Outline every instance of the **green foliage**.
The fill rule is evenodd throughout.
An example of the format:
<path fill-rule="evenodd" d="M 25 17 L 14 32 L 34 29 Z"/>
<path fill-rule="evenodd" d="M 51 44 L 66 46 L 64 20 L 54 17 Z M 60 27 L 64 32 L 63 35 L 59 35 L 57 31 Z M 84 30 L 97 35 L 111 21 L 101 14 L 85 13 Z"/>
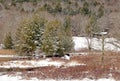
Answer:
<path fill-rule="evenodd" d="M 76 10 L 75 10 L 69 6 L 67 6 L 67 7 L 63 9 L 63 13 L 66 15 L 73 15 L 71 16 L 78 14 L 80 12 Z"/>
<path fill-rule="evenodd" d="M 64 21 L 65 19 L 63 26 L 64 27 L 63 30 L 65 32 L 64 36 L 63 47 L 65 48 L 65 52 L 68 52 L 72 50 L 70 49 L 73 49 L 74 44 L 72 40 L 72 31 L 71 20 L 69 16 L 65 17 Z"/>
<path fill-rule="evenodd" d="M 61 12 L 62 10 L 61 4 L 59 3 L 57 4 L 56 4 L 55 8 L 55 12 Z"/>
<path fill-rule="evenodd" d="M 96 7 L 96 6 L 100 4 L 95 0 L 93 0 L 92 4 Z"/>
<path fill-rule="evenodd" d="M 85 31 L 89 34 L 87 35 L 91 34 L 90 35 L 94 33 L 98 33 L 99 31 L 99 27 L 97 25 L 97 17 L 95 15 L 91 15 L 89 19 L 89 22 L 86 29 L 88 28 L 88 31 Z"/>
<path fill-rule="evenodd" d="M 0 0 L 0 3 L 4 3 L 6 1 L 4 0 Z"/>
<path fill-rule="evenodd" d="M 42 41 L 43 46 L 42 44 L 42 50 L 48 55 L 56 55 L 54 54 L 62 55 L 66 52 L 71 50 L 71 49 L 73 45 L 72 46 L 70 45 L 72 41 L 70 40 L 73 39 L 69 36 L 67 36 L 66 32 L 62 29 L 64 29 L 63 26 L 60 21 L 56 20 L 55 20 L 48 22 L 43 36 L 42 37 L 43 40 Z"/>
<path fill-rule="evenodd" d="M 20 25 L 21 26 L 17 29 L 16 38 L 16 42 L 15 47 L 17 52 L 21 53 L 25 54 L 24 53 L 29 55 L 29 54 L 35 50 L 37 46 L 41 47 L 41 37 L 44 32 L 44 29 L 46 20 L 45 19 L 38 16 L 33 16 L 32 18 L 23 20 Z"/>
<path fill-rule="evenodd" d="M 89 18 L 89 21 L 86 27 L 85 28 L 86 35 L 89 37 L 91 37 L 93 33 L 98 33 L 99 31 L 99 27 L 95 24 L 97 23 L 97 19 L 95 15 L 91 15 Z"/>
<path fill-rule="evenodd" d="M 61 52 L 65 49 L 60 48 L 61 44 L 60 34 L 61 35 L 62 34 L 61 29 L 61 23 L 59 21 L 55 20 L 50 22 L 49 22 L 46 27 L 44 34 L 42 38 L 43 38 L 42 45 L 43 43 L 42 48 L 42 50 L 48 55 L 53 55 L 57 53 L 59 51 L 60 52 L 61 50 Z M 62 52 L 61 54 L 63 54 Z"/>
<path fill-rule="evenodd" d="M 72 36 L 71 25 L 71 20 L 69 16 L 65 17 L 64 21 L 65 20 L 63 25 L 64 27 L 64 31 L 65 31 L 67 36 Z"/>
<path fill-rule="evenodd" d="M 8 34 L 6 34 L 4 41 L 5 50 L 6 49 L 12 49 L 13 47 L 13 42 L 10 31 Z"/>
<path fill-rule="evenodd" d="M 36 2 L 41 0 L 11 0 L 14 2 L 21 2 L 19 3 L 26 2 Z"/>
<path fill-rule="evenodd" d="M 51 5 L 47 4 L 44 4 L 44 8 L 50 13 L 53 13 L 54 11 L 54 10 Z"/>
<path fill-rule="evenodd" d="M 80 13 L 86 16 L 90 16 L 91 13 L 97 13 L 96 14 L 99 18 L 104 14 L 103 10 L 104 12 L 104 7 L 102 6 L 101 8 L 100 3 L 96 0 L 90 0 L 92 1 L 84 0 L 79 0 L 81 1 L 74 0 L 76 1 L 68 0 L 51 0 L 45 1 L 43 0 L 44 4 L 45 5 L 41 6 L 40 11 L 45 11 L 45 10 L 49 12 L 49 13 L 56 14 L 63 13 L 61 14 L 68 15 L 72 15 L 72 16 Z M 34 4 L 32 5 L 36 6 L 37 3 L 43 1 L 41 0 L 11 0 L 12 5 L 17 6 L 15 7 L 19 7 L 15 4 L 18 3 L 20 3 L 21 4 L 25 2 L 30 2 Z M 8 1 L 6 0 L 0 0 L 1 3 L 6 3 Z M 9 6 L 5 6 L 5 4 L 4 5 L 6 9 L 7 9 L 11 8 Z M 22 12 L 23 11 L 25 10 L 20 7 L 22 6 L 19 6 Z M 78 1 L 79 2 L 83 3 L 83 5 L 79 5 Z M 100 6 L 99 10 L 98 8 L 98 7 Z M 98 11 L 99 12 L 96 12 L 97 10 L 98 9 Z M 60 5 L 63 4 L 65 5 Z M 82 6 L 84 7 L 81 7 Z"/>
<path fill-rule="evenodd" d="M 89 6 L 88 2 L 84 2 L 83 7 L 81 10 L 81 13 L 85 15 L 89 15 L 90 13 Z"/>
<path fill-rule="evenodd" d="M 62 0 L 65 2 L 69 2 L 69 0 Z"/>

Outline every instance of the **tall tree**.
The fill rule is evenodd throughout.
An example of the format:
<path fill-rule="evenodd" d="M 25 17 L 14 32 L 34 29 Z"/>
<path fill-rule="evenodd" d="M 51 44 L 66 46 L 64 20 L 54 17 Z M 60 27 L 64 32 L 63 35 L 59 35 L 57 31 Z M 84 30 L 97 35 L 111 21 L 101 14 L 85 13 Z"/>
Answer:
<path fill-rule="evenodd" d="M 22 21 L 19 28 L 17 29 L 16 38 L 15 47 L 17 52 L 18 50 L 19 53 L 23 53 L 24 55 L 24 53 L 30 55 L 30 53 L 34 51 L 38 45 L 38 47 L 41 47 L 41 39 L 42 41 L 41 36 L 43 35 L 44 31 L 45 24 L 46 20 L 43 18 L 37 15 L 36 15 L 31 18 L 26 19 Z"/>
<path fill-rule="evenodd" d="M 42 42 L 43 46 L 42 44 L 42 49 L 46 54 L 47 55 L 51 55 L 52 56 L 56 54 L 61 55 L 62 55 L 67 51 L 70 51 L 72 47 L 71 46 L 72 45 L 70 45 L 72 41 L 71 42 L 69 36 L 67 36 L 65 31 L 63 30 L 63 26 L 60 21 L 56 20 L 54 20 L 49 22 L 48 21 L 43 37 L 41 38 L 43 38 Z M 64 47 L 66 46 L 70 46 L 70 47 Z M 69 48 L 69 50 L 67 49 Z"/>
<path fill-rule="evenodd" d="M 92 40 L 91 38 L 94 33 L 98 33 L 99 29 L 100 28 L 96 25 L 97 23 L 97 19 L 95 15 L 91 15 L 89 18 L 89 20 L 87 26 L 85 27 L 85 31 L 88 45 L 88 50 L 91 50 L 91 46 Z"/>
<path fill-rule="evenodd" d="M 72 40 L 72 32 L 71 19 L 68 15 L 66 18 L 65 16 L 65 19 L 63 20 L 65 20 L 63 25 L 63 29 L 65 33 L 64 40 L 64 47 L 66 52 L 68 52 L 72 49 L 73 49 L 74 44 Z"/>

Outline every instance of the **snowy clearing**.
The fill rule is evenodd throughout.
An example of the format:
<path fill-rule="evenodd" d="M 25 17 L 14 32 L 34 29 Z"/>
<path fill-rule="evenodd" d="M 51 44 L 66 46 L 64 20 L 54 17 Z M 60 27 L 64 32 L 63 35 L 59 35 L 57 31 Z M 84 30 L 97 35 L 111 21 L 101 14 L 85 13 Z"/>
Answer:
<path fill-rule="evenodd" d="M 87 39 L 86 37 L 73 37 L 74 45 L 75 43 L 74 49 L 77 51 L 81 49 L 88 48 L 88 44 Z M 110 43 L 115 42 L 116 42 L 116 39 L 112 38 L 105 38 L 105 46 L 104 47 L 106 51 L 120 51 L 120 48 L 117 47 Z M 92 49 L 98 50 L 102 50 L 102 39 L 94 38 L 92 38 L 91 41 L 91 45 Z M 89 39 L 88 39 L 89 41 L 91 40 Z M 119 43 L 118 45 L 120 45 Z"/>

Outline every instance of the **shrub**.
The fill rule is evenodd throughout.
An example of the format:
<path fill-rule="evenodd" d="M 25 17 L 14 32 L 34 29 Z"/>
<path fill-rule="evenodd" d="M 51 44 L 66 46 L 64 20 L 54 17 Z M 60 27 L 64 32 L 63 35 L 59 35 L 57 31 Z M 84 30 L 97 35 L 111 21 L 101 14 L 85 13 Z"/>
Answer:
<path fill-rule="evenodd" d="M 12 49 L 13 47 L 13 42 L 10 31 L 8 34 L 6 34 L 4 41 L 4 48 L 7 49 Z"/>

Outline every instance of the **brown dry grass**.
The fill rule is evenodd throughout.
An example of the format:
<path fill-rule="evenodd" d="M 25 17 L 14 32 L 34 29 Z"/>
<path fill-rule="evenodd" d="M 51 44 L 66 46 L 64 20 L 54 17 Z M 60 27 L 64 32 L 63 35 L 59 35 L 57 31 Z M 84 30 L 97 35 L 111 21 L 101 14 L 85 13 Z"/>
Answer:
<path fill-rule="evenodd" d="M 0 49 L 0 55 L 14 55 L 15 53 L 15 51 L 10 49 Z M 3 62 L 12 60 L 12 58 L 6 57 L 0 57 L 0 62 Z"/>
<path fill-rule="evenodd" d="M 10 58 L 0 58 L 0 62 L 3 62 L 13 60 Z"/>
<path fill-rule="evenodd" d="M 88 55 L 85 55 L 73 56 L 70 61 L 76 61 L 80 63 L 84 63 L 86 64 L 85 66 L 81 66 L 67 67 L 63 66 L 59 67 L 50 66 L 44 67 L 34 68 L 30 70 L 22 71 L 21 70 L 22 74 L 20 75 L 24 77 L 22 78 L 38 77 L 36 78 L 43 79 L 68 79 L 66 80 L 74 79 L 78 79 L 87 78 L 85 77 L 89 78 L 94 79 L 110 77 L 109 74 L 112 74 L 113 76 L 116 80 L 120 80 L 120 53 L 109 52 L 105 52 L 104 61 L 104 63 L 101 63 L 101 54 L 92 54 L 92 53 Z M 55 56 L 54 58 L 50 58 L 55 61 L 56 60 L 60 60 L 64 61 L 62 59 L 57 57 L 57 59 Z M 68 61 L 64 60 L 66 61 L 64 62 L 70 62 Z M 104 68 L 103 66 L 104 64 Z M 11 73 L 12 75 L 12 72 Z"/>
<path fill-rule="evenodd" d="M 0 49 L 0 54 L 4 54 L 11 55 L 15 54 L 15 51 L 10 49 Z"/>

